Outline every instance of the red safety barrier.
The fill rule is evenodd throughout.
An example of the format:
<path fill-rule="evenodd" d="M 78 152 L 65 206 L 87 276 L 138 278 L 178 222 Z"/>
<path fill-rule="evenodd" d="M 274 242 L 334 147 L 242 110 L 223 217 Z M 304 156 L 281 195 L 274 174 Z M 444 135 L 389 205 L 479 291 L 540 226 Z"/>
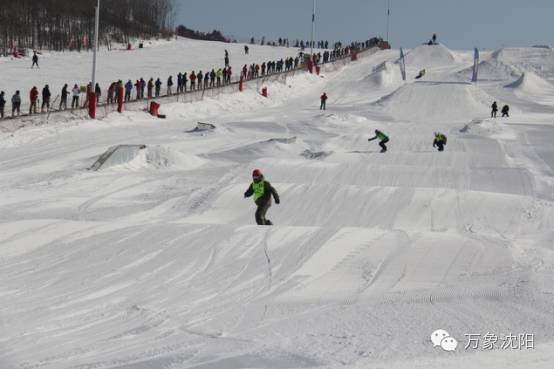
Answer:
<path fill-rule="evenodd" d="M 89 92 L 88 99 L 89 115 L 91 119 L 95 119 L 96 117 L 96 96 L 95 92 Z"/>
<path fill-rule="evenodd" d="M 268 97 L 268 91 L 267 87 L 263 87 L 265 88 L 262 88 L 262 96 L 267 97 Z"/>
<path fill-rule="evenodd" d="M 239 91 L 242 92 L 243 90 L 243 86 L 244 82 L 242 74 L 240 77 L 239 84 Z"/>
<path fill-rule="evenodd" d="M 159 104 L 154 101 L 152 101 L 150 105 L 150 111 L 149 111 L 152 116 L 158 116 L 158 112 L 160 107 L 160 104 Z"/>
<path fill-rule="evenodd" d="M 118 108 L 118 112 L 121 113 L 122 113 L 123 108 L 124 92 L 124 88 L 121 86 L 119 86 L 117 92 Z"/>
<path fill-rule="evenodd" d="M 314 73 L 313 72 L 313 61 L 310 59 L 307 64 L 307 67 L 310 74 Z"/>
<path fill-rule="evenodd" d="M 351 61 L 356 61 L 357 59 L 357 53 L 356 51 L 352 51 L 351 54 Z"/>
<path fill-rule="evenodd" d="M 321 68 L 319 65 L 316 65 L 316 73 L 319 77 L 320 74 Z"/>

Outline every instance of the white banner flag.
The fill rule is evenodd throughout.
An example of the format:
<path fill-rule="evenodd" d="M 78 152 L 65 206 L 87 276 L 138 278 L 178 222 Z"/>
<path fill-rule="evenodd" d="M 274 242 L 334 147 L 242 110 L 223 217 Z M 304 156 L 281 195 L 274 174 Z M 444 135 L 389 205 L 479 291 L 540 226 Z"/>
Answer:
<path fill-rule="evenodd" d="M 475 48 L 474 51 L 474 62 L 473 69 L 472 82 L 477 82 L 478 78 L 478 73 L 479 57 L 479 53 L 477 48 Z"/>

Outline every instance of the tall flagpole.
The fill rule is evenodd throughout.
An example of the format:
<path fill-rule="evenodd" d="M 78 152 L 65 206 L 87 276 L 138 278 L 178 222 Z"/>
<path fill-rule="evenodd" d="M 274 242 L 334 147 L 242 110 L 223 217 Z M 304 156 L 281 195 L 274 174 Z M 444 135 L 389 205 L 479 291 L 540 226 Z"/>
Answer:
<path fill-rule="evenodd" d="M 100 0 L 98 0 L 95 15 L 95 33 L 94 38 L 93 59 L 92 80 L 92 91 L 96 90 L 95 89 L 96 77 L 96 63 L 97 57 L 98 41 L 99 35 L 98 37 L 99 29 L 99 16 L 100 4 Z"/>
<path fill-rule="evenodd" d="M 313 55 L 314 38 L 315 30 L 315 20 L 316 4 L 316 0 L 313 0 L 313 5 L 312 20 L 312 24 L 311 43 L 311 55 Z"/>
<path fill-rule="evenodd" d="M 390 21 L 389 23 L 390 17 L 390 0 L 388 0 L 387 11 L 387 24 L 386 37 L 386 41 L 389 42 L 389 27 Z"/>

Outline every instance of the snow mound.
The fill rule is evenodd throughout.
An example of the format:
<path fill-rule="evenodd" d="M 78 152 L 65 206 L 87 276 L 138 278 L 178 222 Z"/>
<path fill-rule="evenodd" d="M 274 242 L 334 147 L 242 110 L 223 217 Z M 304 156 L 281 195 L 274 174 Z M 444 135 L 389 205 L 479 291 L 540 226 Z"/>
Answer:
<path fill-rule="evenodd" d="M 203 165 L 207 161 L 194 155 L 190 155 L 175 151 L 169 148 L 160 146 L 150 147 L 135 145 L 120 145 L 99 168 L 103 170 L 108 169 L 114 171 L 130 171 L 146 169 L 164 169 L 168 168 L 184 170 L 189 170 L 197 168 Z"/>
<path fill-rule="evenodd" d="M 364 80 L 376 87 L 388 87 L 398 85 L 402 82 L 400 71 L 398 66 L 393 64 L 389 61 L 385 61 L 373 69 L 372 73 L 367 76 Z"/>
<path fill-rule="evenodd" d="M 537 94 L 548 93 L 552 93 L 554 89 L 553 85 L 543 79 L 539 76 L 532 72 L 524 72 L 517 80 L 505 86 L 507 88 L 511 88 L 526 93 Z"/>
<path fill-rule="evenodd" d="M 478 81 L 503 81 L 511 79 L 521 74 L 521 72 L 516 68 L 499 60 L 492 59 L 490 60 L 480 61 L 478 68 Z M 456 73 L 459 80 L 469 81 L 471 78 L 473 70 L 473 66 L 470 66 Z"/>
<path fill-rule="evenodd" d="M 460 121 L 471 120 L 476 112 L 488 110 L 488 102 L 492 100 L 486 93 L 469 83 L 455 82 L 418 82 L 403 86 L 392 93 L 378 100 L 375 105 L 383 107 L 383 111 L 396 119 L 426 122 L 447 120 L 452 121 Z"/>
<path fill-rule="evenodd" d="M 415 48 L 405 56 L 407 65 L 414 66 L 429 67 L 442 66 L 446 66 L 455 62 L 456 60 L 452 52 L 443 45 L 439 44 L 437 45 L 421 45 Z"/>
<path fill-rule="evenodd" d="M 491 60 L 499 61 L 510 65 L 522 71 L 530 71 L 547 80 L 554 81 L 554 50 L 542 48 L 502 48 L 493 52 L 491 55 Z"/>
<path fill-rule="evenodd" d="M 208 154 L 207 157 L 212 158 L 216 158 L 224 160 L 241 161 L 247 160 L 249 158 L 258 158 L 275 156 L 278 157 L 290 155 L 290 153 L 297 150 L 294 146 L 297 140 L 295 136 L 291 137 L 281 138 L 272 138 L 264 141 L 260 141 L 244 145 L 240 145 L 229 150 Z"/>

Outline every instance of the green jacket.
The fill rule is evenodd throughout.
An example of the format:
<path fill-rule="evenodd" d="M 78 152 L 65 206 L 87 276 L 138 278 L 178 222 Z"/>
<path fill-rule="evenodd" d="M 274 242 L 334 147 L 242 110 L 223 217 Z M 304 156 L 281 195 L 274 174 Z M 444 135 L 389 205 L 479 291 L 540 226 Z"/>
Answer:
<path fill-rule="evenodd" d="M 435 138 L 434 143 L 441 143 L 445 144 L 447 143 L 447 139 L 445 135 L 441 133 L 440 133 L 436 135 L 435 134 Z"/>
<path fill-rule="evenodd" d="M 379 139 L 380 141 L 387 140 L 390 138 L 385 134 L 382 132 L 378 130 L 376 130 L 376 136 L 375 136 L 372 138 L 368 139 L 368 141 L 373 141 L 371 140 Z"/>
<path fill-rule="evenodd" d="M 254 202 L 259 206 L 265 205 L 271 202 L 271 195 L 274 198 L 276 203 L 279 204 L 280 200 L 278 193 L 272 185 L 262 177 L 261 181 L 257 183 L 253 182 L 244 194 L 245 198 L 254 195 Z"/>

